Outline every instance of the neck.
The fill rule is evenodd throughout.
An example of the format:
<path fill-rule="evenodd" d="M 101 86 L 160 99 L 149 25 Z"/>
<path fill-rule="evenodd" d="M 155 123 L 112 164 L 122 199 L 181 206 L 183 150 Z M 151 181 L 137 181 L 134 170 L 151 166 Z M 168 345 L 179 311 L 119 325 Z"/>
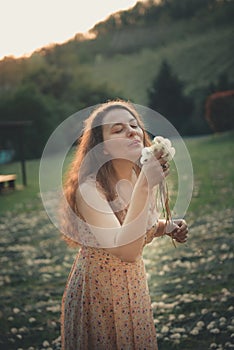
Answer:
<path fill-rule="evenodd" d="M 125 179 L 130 181 L 131 183 L 133 179 L 133 163 L 127 160 L 117 159 L 114 160 L 112 160 L 112 163 L 117 177 L 117 181 Z"/>
<path fill-rule="evenodd" d="M 132 195 L 132 193 L 136 180 L 136 174 L 133 170 L 133 163 L 129 161 L 120 159 L 116 159 L 112 161 L 112 162 L 116 175 L 115 183 L 117 192 L 119 197 L 123 200 L 126 206 L 129 205 L 130 200 Z"/>

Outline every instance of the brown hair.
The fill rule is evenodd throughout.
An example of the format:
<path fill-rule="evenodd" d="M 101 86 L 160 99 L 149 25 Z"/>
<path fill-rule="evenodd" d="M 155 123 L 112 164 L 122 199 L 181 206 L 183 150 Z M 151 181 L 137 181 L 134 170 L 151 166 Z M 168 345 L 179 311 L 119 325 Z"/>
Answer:
<path fill-rule="evenodd" d="M 76 202 L 76 193 L 78 186 L 78 180 L 81 184 L 88 176 L 92 174 L 92 164 L 97 164 L 101 160 L 96 158 L 96 153 L 91 152 L 91 159 L 86 165 L 81 167 L 83 161 L 88 152 L 100 143 L 103 143 L 103 138 L 102 121 L 108 111 L 115 109 L 123 109 L 129 111 L 137 121 L 143 132 L 143 140 L 144 146 L 148 146 L 151 144 L 150 139 L 144 128 L 143 122 L 135 108 L 131 103 L 123 100 L 114 100 L 102 104 L 95 108 L 86 120 L 83 132 L 79 140 L 74 158 L 70 165 L 65 177 L 64 188 L 64 195 L 68 206 L 71 210 L 63 208 L 63 222 L 62 226 L 65 232 L 70 232 L 75 230 L 75 228 L 68 212 L 73 212 L 81 218 Z M 107 161 L 101 166 L 97 174 L 97 181 L 103 192 L 107 200 L 110 201 L 114 200 L 116 193 L 113 184 L 113 180 L 115 177 L 115 172 L 111 161 Z M 138 176 L 139 173 L 139 167 L 135 165 L 135 171 Z M 71 240 L 64 236 L 64 238 L 70 245 Z M 121 215 L 115 213 L 119 220 Z"/>

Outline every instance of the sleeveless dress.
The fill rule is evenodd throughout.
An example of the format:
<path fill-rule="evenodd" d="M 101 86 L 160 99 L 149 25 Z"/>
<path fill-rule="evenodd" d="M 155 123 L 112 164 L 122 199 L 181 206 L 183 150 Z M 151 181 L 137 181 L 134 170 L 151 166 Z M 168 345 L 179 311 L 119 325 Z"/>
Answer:
<path fill-rule="evenodd" d="M 104 249 L 82 245 L 72 267 L 65 289 L 62 301 L 61 328 L 62 350 L 158 350 L 155 329 L 151 304 L 144 263 L 141 255 L 135 262 L 124 262 Z M 150 213 L 148 223 L 148 228 L 145 238 L 145 244 L 150 243 L 153 239 L 156 231 L 155 216 Z"/>

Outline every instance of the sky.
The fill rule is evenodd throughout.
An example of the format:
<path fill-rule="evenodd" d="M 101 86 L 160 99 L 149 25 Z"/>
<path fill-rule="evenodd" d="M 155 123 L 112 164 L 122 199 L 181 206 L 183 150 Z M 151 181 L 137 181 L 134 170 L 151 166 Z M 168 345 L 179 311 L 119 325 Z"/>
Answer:
<path fill-rule="evenodd" d="M 23 55 L 28 55 L 37 49 L 55 43 L 62 43 L 72 38 L 77 33 L 87 33 L 96 23 L 106 19 L 112 13 L 130 8 L 136 4 L 137 0 L 0 0 L 0 60 L 5 56 L 12 56 L 19 57 Z"/>

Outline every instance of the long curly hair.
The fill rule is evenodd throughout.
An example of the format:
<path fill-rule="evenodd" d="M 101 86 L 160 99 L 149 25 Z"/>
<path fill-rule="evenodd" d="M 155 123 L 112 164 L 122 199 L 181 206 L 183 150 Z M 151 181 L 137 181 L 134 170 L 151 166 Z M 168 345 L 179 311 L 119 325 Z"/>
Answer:
<path fill-rule="evenodd" d="M 78 243 L 73 241 L 65 232 L 71 232 L 74 238 L 74 234 L 77 229 L 71 219 L 71 214 L 82 218 L 76 202 L 76 195 L 78 184 L 82 183 L 93 172 L 92 165 L 100 163 L 100 154 L 98 155 L 94 152 L 90 152 L 94 147 L 103 142 L 103 130 L 102 125 L 103 119 L 108 112 L 114 109 L 121 109 L 126 110 L 131 113 L 133 117 L 137 120 L 138 124 L 143 131 L 143 142 L 144 146 L 149 146 L 151 143 L 150 139 L 145 129 L 141 118 L 134 106 L 129 101 L 119 100 L 112 100 L 100 105 L 91 112 L 90 116 L 86 119 L 83 131 L 77 144 L 77 148 L 73 160 L 70 165 L 64 179 L 64 194 L 66 201 L 66 206 L 62 208 L 62 226 L 64 234 L 63 239 L 71 246 L 77 246 Z M 114 180 L 116 177 L 115 171 L 111 161 L 107 161 L 102 164 L 96 176 L 96 180 L 103 193 L 108 201 L 113 201 L 116 195 L 114 184 Z M 91 154 L 90 159 L 85 166 L 81 166 L 88 152 Z M 139 175 L 140 169 L 137 165 L 133 165 L 137 176 Z M 115 213 L 120 222 L 121 221 L 122 213 Z"/>

